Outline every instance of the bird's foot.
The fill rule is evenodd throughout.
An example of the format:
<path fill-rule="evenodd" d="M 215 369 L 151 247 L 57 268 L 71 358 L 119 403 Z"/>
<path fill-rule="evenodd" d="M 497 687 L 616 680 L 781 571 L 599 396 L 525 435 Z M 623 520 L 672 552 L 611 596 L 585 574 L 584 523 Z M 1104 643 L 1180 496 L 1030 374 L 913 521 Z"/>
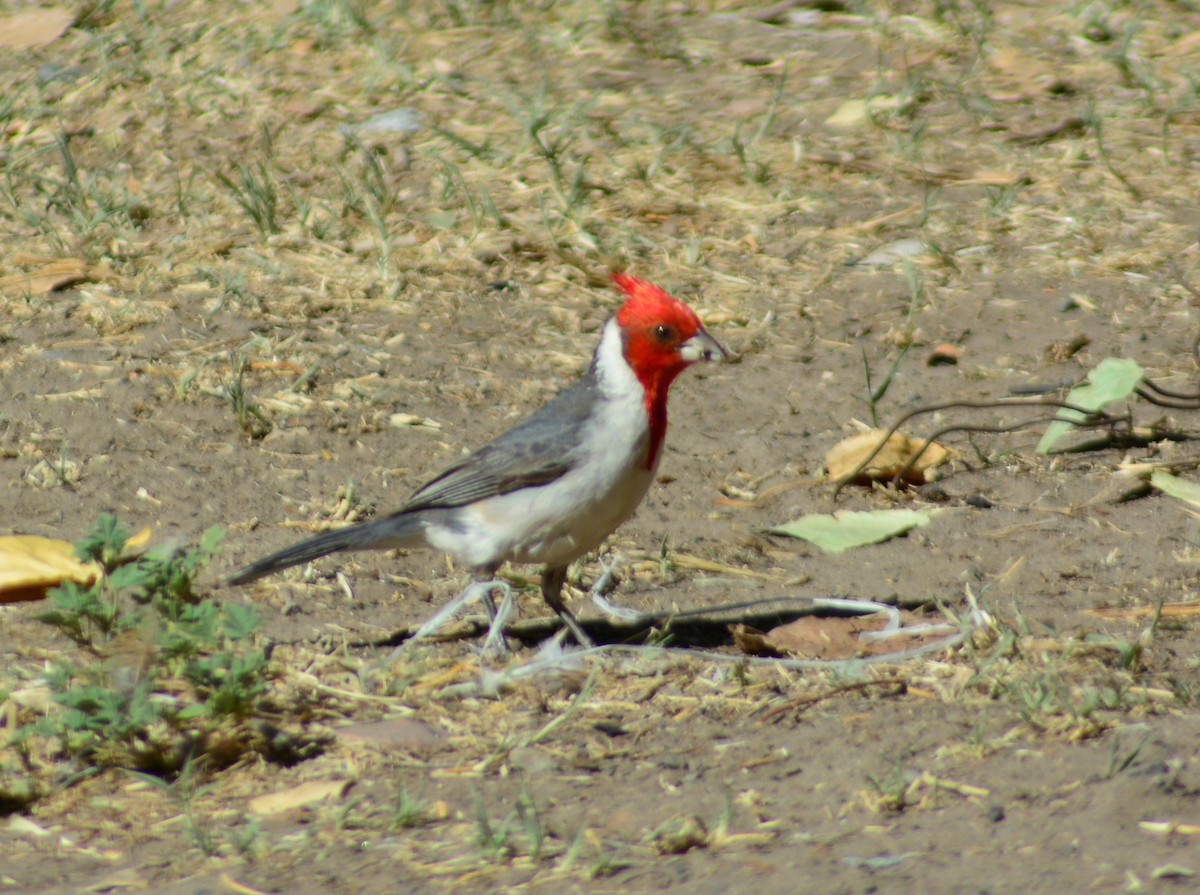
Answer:
<path fill-rule="evenodd" d="M 596 644 L 590 637 L 576 618 L 565 606 L 554 607 L 560 618 L 580 646 L 586 649 L 594 648 Z"/>
<path fill-rule="evenodd" d="M 606 599 L 605 595 L 614 591 L 618 583 L 614 571 L 619 559 L 614 557 L 610 562 L 601 557 L 600 562 L 602 573 L 594 582 L 589 592 L 591 598 L 594 604 L 608 617 L 620 621 L 636 622 L 641 618 L 641 614 L 635 610 L 617 606 Z"/>
<path fill-rule="evenodd" d="M 431 637 L 439 631 L 465 606 L 477 600 L 483 601 L 490 620 L 489 631 L 483 646 L 484 652 L 492 651 L 503 653 L 508 651 L 508 646 L 503 636 L 503 625 L 515 606 L 511 586 L 503 579 L 471 583 L 461 592 L 449 601 L 420 626 L 408 639 L 394 650 L 388 661 L 394 659 L 403 650 L 417 641 Z M 497 591 L 503 591 L 503 597 L 498 610 L 493 595 Z"/>

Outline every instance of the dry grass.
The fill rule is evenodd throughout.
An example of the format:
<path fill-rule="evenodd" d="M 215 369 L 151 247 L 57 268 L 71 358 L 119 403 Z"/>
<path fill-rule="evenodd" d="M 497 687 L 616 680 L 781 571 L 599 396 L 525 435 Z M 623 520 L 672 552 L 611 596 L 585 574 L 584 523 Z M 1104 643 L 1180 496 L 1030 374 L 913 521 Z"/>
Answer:
<path fill-rule="evenodd" d="M 449 415 L 496 398 L 533 406 L 579 366 L 610 303 L 605 275 L 616 268 L 654 273 L 751 358 L 843 351 L 858 336 L 881 353 L 966 336 L 954 313 L 984 281 L 987 308 L 1023 313 L 1004 276 L 1017 270 L 1054 302 L 1077 297 L 1089 320 L 1151 318 L 1176 337 L 1142 363 L 1164 381 L 1191 377 L 1192 293 L 1170 272 L 1197 279 L 1200 14 L 1187 3 L 1079 4 L 1034 9 L 1018 3 L 853 4 L 788 25 L 755 20 L 755 4 L 487 3 L 468 0 L 368 4 L 345 0 L 221 5 L 187 1 L 166 5 L 84 4 L 73 28 L 45 49 L 9 53 L 0 66 L 0 377 L 27 352 L 125 346 L 175 313 L 194 322 L 192 338 L 154 347 L 137 364 L 97 361 L 72 368 L 89 383 L 41 399 L 93 402 L 107 385 L 150 376 L 176 401 L 227 404 L 246 437 L 273 451 L 290 428 L 353 416 L 359 434 L 397 426 L 437 441 L 460 420 L 397 413 L 397 395 L 429 384 L 428 369 L 456 368 L 437 384 Z M 826 710 L 847 717 L 899 704 L 987 720 L 941 745 L 939 762 L 1072 743 L 1172 713 L 1195 713 L 1194 671 L 1170 644 L 1195 644 L 1191 628 L 1140 627 L 1109 636 L 1042 626 L 995 600 L 975 637 L 954 653 L 860 676 L 720 665 L 660 655 L 605 660 L 514 687 L 495 700 L 462 694 L 481 677 L 478 659 L 430 645 L 381 670 L 376 652 L 337 640 L 283 644 L 273 653 L 275 724 L 327 744 L 319 757 L 285 770 L 251 756 L 219 775 L 180 779 L 161 790 L 120 773 L 67 767 L 35 815 L 41 828 L 59 830 L 85 814 L 96 822 L 88 839 L 58 843 L 62 862 L 144 856 L 134 883 L 152 885 L 194 873 L 229 872 L 229 891 L 253 891 L 245 867 L 363 866 L 362 884 L 398 871 L 430 888 L 576 886 L 634 867 L 646 879 L 671 856 L 698 849 L 746 854 L 805 842 L 806 830 L 745 776 L 787 761 L 786 736 Z M 638 765 L 638 749 L 692 729 L 771 742 L 713 786 L 727 809 L 681 804 L 666 823 L 627 817 L 607 801 L 608 825 L 563 808 L 599 769 Z M 830 808 L 830 818 L 938 809 L 938 792 L 983 805 L 989 790 L 924 767 L 906 774 L 878 767 L 876 784 Z M 822 297 L 850 261 L 904 235 L 924 241 L 904 286 L 872 284 L 871 309 L 840 330 L 824 323 L 856 313 Z M 755 568 L 731 547 L 707 556 L 633 553 L 632 582 L 704 575 L 781 583 L 789 576 L 755 545 Z M 275 826 L 245 809 L 250 797 L 308 780 L 352 780 L 356 786 Z M 340 727 L 400 715 L 417 716 L 447 737 L 436 750 L 402 740 L 385 747 L 342 740 Z M 340 367 L 342 326 L 368 313 L 380 329 L 355 335 L 362 357 L 415 356 L 411 378 Z M 40 346 L 15 345 L 16 334 L 49 314 L 66 286 L 79 290 L 73 319 L 95 336 L 64 331 Z M 765 469 L 723 471 L 734 495 L 792 487 L 804 462 L 787 455 Z M 364 512 L 349 482 L 324 505 L 288 506 L 289 524 L 311 529 Z M 0 694 L 37 675 L 48 652 L 24 646 L 6 659 Z M 970 374 L 982 389 L 1007 376 L 1015 364 L 999 349 Z M 642 794 L 682 785 L 666 765 L 637 771 Z M 204 322 L 226 313 L 246 322 L 241 338 L 209 338 Z M 180 423 L 170 434 L 220 451 L 219 436 Z M 1085 274 L 1120 294 L 1111 304 L 1072 287 Z M 551 775 L 567 782 L 542 806 L 527 783 Z M 22 458 L 56 448 L 53 433 L 23 442 Z M 805 338 L 780 346 L 771 335 L 785 317 Z M 400 131 L 371 130 L 374 116 L 400 110 Z M 414 334 L 444 334 L 434 349 L 414 347 Z M 844 103 L 875 99 L 860 120 Z M 227 521 L 240 534 L 258 524 L 246 516 Z"/>

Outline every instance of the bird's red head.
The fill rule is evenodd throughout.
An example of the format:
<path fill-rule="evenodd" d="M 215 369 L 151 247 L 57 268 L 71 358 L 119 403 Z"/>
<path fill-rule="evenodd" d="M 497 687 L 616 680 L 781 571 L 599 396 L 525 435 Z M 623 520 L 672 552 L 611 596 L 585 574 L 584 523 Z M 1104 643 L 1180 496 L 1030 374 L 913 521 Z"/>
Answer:
<path fill-rule="evenodd" d="M 686 305 L 657 286 L 624 274 L 615 274 L 612 281 L 628 298 L 615 316 L 622 335 L 624 356 L 645 390 L 645 402 L 650 418 L 652 441 L 648 466 L 652 467 L 666 429 L 667 415 L 667 396 L 670 385 L 681 372 L 695 362 L 724 359 L 728 354 L 708 333 L 695 313 Z"/>
<path fill-rule="evenodd" d="M 651 379 L 665 390 L 679 373 L 695 360 L 684 358 L 681 347 L 703 329 L 701 321 L 689 307 L 657 286 L 623 274 L 616 274 L 613 279 L 618 288 L 627 295 L 627 300 L 617 314 L 617 321 L 622 333 L 625 358 L 646 386 Z"/>

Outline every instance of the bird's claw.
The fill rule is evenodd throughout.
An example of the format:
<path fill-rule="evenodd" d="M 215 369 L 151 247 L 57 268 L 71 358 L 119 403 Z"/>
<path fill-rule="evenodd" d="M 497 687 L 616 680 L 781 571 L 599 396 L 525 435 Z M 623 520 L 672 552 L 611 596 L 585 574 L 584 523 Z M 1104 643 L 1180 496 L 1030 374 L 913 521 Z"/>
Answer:
<path fill-rule="evenodd" d="M 604 595 L 616 588 L 616 577 L 613 571 L 618 562 L 617 557 L 610 561 L 606 561 L 602 558 L 600 562 L 602 573 L 595 581 L 590 589 L 589 594 L 594 604 L 608 617 L 619 621 L 636 622 L 641 618 L 641 614 L 635 610 L 617 606 L 606 599 Z"/>

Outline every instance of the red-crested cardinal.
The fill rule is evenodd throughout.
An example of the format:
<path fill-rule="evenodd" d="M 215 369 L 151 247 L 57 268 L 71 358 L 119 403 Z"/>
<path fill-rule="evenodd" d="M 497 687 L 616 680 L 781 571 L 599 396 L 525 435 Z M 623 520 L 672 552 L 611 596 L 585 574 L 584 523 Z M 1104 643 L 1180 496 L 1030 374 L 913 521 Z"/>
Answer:
<path fill-rule="evenodd" d="M 318 535 L 248 565 L 229 580 L 232 585 L 244 584 L 283 569 L 338 551 L 426 546 L 442 550 L 470 568 L 475 581 L 490 579 L 503 562 L 545 563 L 541 584 L 542 596 L 583 645 L 591 642 L 560 597 L 570 562 L 592 550 L 634 513 L 646 494 L 660 461 L 667 424 L 667 401 L 670 384 L 692 363 L 726 359 L 729 355 L 707 331 L 693 310 L 660 288 L 622 273 L 612 279 L 627 298 L 615 317 L 607 322 L 587 373 L 523 422 L 443 472 L 415 493 L 401 509 L 390 515 Z"/>

